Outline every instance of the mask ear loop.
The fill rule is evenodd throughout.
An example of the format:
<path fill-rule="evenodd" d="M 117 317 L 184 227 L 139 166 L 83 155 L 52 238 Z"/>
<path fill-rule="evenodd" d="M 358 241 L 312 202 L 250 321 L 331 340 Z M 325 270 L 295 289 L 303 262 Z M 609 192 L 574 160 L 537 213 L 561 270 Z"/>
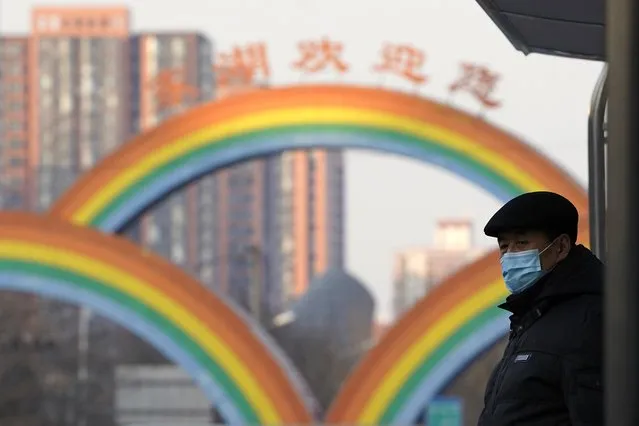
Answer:
<path fill-rule="evenodd" d="M 542 254 L 549 248 L 553 245 L 555 244 L 555 242 L 562 236 L 558 236 L 541 251 L 539 253 L 539 257 Z M 547 274 L 554 270 L 557 265 L 557 263 L 555 263 L 551 268 L 544 272 Z M 540 258 L 540 262 L 541 264 L 541 260 Z"/>
<path fill-rule="evenodd" d="M 546 251 L 553 245 L 556 243 L 561 236 L 558 236 L 542 250 L 539 253 L 539 255 L 543 254 Z"/>

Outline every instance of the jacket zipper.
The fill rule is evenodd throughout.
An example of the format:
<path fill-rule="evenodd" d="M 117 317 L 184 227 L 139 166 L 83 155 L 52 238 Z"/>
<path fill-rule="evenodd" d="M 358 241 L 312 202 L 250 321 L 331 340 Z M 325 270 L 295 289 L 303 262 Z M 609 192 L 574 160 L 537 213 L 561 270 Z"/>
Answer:
<path fill-rule="evenodd" d="M 516 326 L 510 333 L 508 345 L 495 379 L 491 395 L 490 408 L 489 412 L 492 414 L 496 408 L 497 396 L 502 381 L 510 362 L 510 359 L 515 352 L 520 335 L 519 334 L 523 327 L 521 326 Z"/>

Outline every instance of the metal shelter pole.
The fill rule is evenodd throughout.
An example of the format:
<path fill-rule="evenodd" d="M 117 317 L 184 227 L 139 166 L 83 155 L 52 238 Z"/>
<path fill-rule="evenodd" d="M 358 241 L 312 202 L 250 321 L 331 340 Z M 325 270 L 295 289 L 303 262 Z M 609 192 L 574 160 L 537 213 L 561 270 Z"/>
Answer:
<path fill-rule="evenodd" d="M 605 366 L 606 426 L 639 426 L 639 257 L 637 253 L 639 239 L 639 2 L 635 0 L 607 0 L 606 15 L 606 50 L 609 67 L 608 140 L 608 198 L 607 221 L 608 259 L 606 267 L 605 304 Z"/>
<path fill-rule="evenodd" d="M 606 188 L 605 138 L 604 124 L 607 100 L 608 100 L 607 88 L 608 66 L 604 65 L 593 92 L 591 103 L 588 126 L 588 150 L 589 182 L 588 186 L 589 198 L 590 244 L 592 251 L 604 262 L 606 249 L 605 236 Z"/>

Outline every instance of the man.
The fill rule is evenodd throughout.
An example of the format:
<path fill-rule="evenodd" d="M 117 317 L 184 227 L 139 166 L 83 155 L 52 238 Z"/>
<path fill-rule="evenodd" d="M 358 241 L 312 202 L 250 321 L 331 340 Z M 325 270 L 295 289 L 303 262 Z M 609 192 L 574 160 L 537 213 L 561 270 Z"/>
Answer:
<path fill-rule="evenodd" d="M 483 411 L 478 422 L 478 426 L 514 426 L 603 425 L 602 355 L 603 265 L 586 247 L 577 244 L 578 212 L 572 203 L 560 195 L 549 192 L 532 192 L 517 197 L 508 202 L 489 220 L 484 230 L 486 235 L 497 238 L 501 256 L 500 261 L 505 284 L 511 294 L 500 307 L 510 312 L 510 335 L 504 355 L 491 376 L 486 387 Z"/>

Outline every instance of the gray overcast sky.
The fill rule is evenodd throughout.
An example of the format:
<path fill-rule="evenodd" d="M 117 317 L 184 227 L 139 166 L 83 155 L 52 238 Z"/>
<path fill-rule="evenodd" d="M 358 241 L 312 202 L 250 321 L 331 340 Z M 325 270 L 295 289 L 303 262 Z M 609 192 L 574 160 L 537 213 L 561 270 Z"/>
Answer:
<path fill-rule="evenodd" d="M 446 99 L 446 86 L 456 77 L 459 61 L 471 61 L 485 64 L 504 75 L 497 92 L 505 106 L 488 114 L 488 120 L 522 137 L 565 167 L 585 184 L 587 177 L 586 124 L 590 94 L 602 65 L 597 63 L 532 55 L 527 58 L 515 51 L 473 0 L 156 0 L 100 1 L 0 0 L 0 28 L 5 32 L 24 32 L 28 31 L 30 8 L 39 5 L 128 5 L 133 13 L 133 27 L 135 31 L 198 30 L 206 33 L 215 41 L 217 49 L 223 50 L 237 43 L 265 41 L 268 45 L 275 85 L 299 83 L 301 77 L 289 68 L 297 53 L 297 41 L 325 36 L 345 43 L 345 57 L 352 65 L 351 72 L 339 81 L 371 85 L 383 83 L 369 70 L 383 42 L 408 42 L 424 49 L 428 56 L 425 69 L 431 81 L 421 89 L 422 95 L 441 100 Z M 392 254 L 402 247 L 430 244 L 434 222 L 441 217 L 470 217 L 475 221 L 477 244 L 491 244 L 481 233 L 482 225 L 499 204 L 489 195 L 448 173 L 409 160 L 371 153 L 349 152 L 347 159 L 347 260 L 349 269 L 371 287 L 379 301 L 378 314 L 385 318 L 390 315 Z M 478 109 L 472 99 L 459 96 L 454 104 L 474 113 Z M 390 77 L 383 81 L 384 87 L 409 91 L 409 86 Z M 336 82 L 335 75 L 323 74 L 303 81 Z"/>

